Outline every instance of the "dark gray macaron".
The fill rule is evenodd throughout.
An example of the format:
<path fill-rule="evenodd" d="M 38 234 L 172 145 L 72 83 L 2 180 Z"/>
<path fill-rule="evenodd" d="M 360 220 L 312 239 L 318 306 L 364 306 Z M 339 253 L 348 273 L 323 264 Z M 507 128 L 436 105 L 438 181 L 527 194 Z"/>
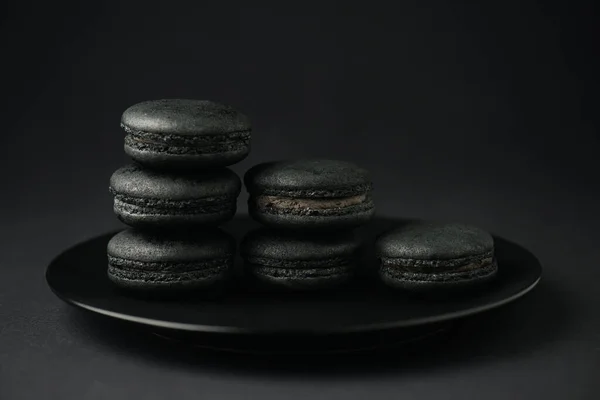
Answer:
<path fill-rule="evenodd" d="M 161 169 L 182 169 L 219 167 L 231 165 L 245 158 L 249 154 L 251 133 L 251 126 L 248 118 L 229 106 L 209 101 L 181 99 L 164 99 L 139 103 L 130 107 L 122 114 L 121 125 L 126 132 L 124 149 L 128 155 L 141 164 Z"/>
<path fill-rule="evenodd" d="M 227 279 L 231 274 L 235 249 L 235 240 L 217 227 L 210 230 L 183 234 L 167 233 L 155 234 L 130 228 L 119 233 L 110 240 L 107 247 L 108 261 L 108 278 L 121 288 L 148 291 L 177 291 L 210 287 Z"/>
<path fill-rule="evenodd" d="M 246 172 L 244 179 L 245 186 L 250 195 L 248 203 L 249 213 L 255 220 L 269 227 L 299 229 L 338 229 L 356 227 L 370 221 L 374 214 L 374 206 L 371 196 L 372 183 L 366 170 L 348 162 L 331 160 L 301 160 L 264 163 L 255 166 Z"/>
<path fill-rule="evenodd" d="M 198 172 L 176 173 L 160 172 L 143 168 L 135 164 L 119 168 L 110 179 L 110 191 L 114 196 L 114 211 L 122 222 L 135 227 L 177 227 L 204 224 L 205 225 L 215 225 L 228 221 L 235 214 L 237 206 L 237 198 L 241 190 L 241 180 L 234 172 L 225 168 Z"/>
<path fill-rule="evenodd" d="M 494 254 L 494 241 L 490 234 L 475 227 L 459 224 L 427 222 L 413 222 L 397 228 L 380 236 L 375 243 L 375 250 L 380 262 L 380 276 L 387 285 L 398 288 L 415 291 L 426 291 L 447 288 L 465 287 L 492 279 L 497 274 L 497 266 Z"/>
<path fill-rule="evenodd" d="M 360 247 L 358 239 L 350 232 L 341 233 L 334 235 L 299 235 L 293 232 L 265 228 L 261 228 L 247 234 L 242 241 L 240 248 L 241 255 L 245 262 L 246 270 L 258 280 L 271 285 L 289 289 L 318 289 L 333 286 L 347 281 L 355 273 L 357 260 L 357 253 Z"/>

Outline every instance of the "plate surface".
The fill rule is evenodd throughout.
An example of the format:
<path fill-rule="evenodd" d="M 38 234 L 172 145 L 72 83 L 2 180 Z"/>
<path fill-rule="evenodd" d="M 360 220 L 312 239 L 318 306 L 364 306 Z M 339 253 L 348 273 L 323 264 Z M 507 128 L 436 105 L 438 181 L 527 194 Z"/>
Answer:
<path fill-rule="evenodd" d="M 106 275 L 107 262 L 106 245 L 115 232 L 103 235 L 79 244 L 67 250 L 54 259 L 47 269 L 46 279 L 53 292 L 68 303 L 96 313 L 165 330 L 195 333 L 324 335 L 348 333 L 370 333 L 396 328 L 418 327 L 451 320 L 489 310 L 515 300 L 535 287 L 541 276 L 541 264 L 529 251 L 505 239 L 494 237 L 499 270 L 497 277 L 493 282 L 458 296 L 438 298 L 425 298 L 406 295 L 383 286 L 376 278 L 376 261 L 372 251 L 372 244 L 376 236 L 388 229 L 407 222 L 401 219 L 377 218 L 370 224 L 356 232 L 364 241 L 364 258 L 359 275 L 352 283 L 329 292 L 319 293 L 281 294 L 264 292 L 251 287 L 244 278 L 242 262 L 236 260 L 236 278 L 231 285 L 218 295 L 207 298 L 162 301 L 132 297 L 114 288 Z M 240 216 L 222 227 L 239 240 L 248 230 L 258 226 L 246 216 Z"/>

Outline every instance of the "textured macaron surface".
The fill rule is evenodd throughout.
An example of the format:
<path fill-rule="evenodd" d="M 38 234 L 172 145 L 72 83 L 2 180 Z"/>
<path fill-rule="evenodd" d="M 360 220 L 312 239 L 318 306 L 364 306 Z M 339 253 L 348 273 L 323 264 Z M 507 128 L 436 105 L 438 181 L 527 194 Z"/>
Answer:
<path fill-rule="evenodd" d="M 183 233 L 164 232 L 160 234 L 136 229 L 127 229 L 114 236 L 109 242 L 107 248 L 107 254 L 112 257 L 141 262 L 166 263 L 182 263 L 232 257 L 235 251 L 235 243 L 232 237 L 219 229 L 214 229 Z"/>
<path fill-rule="evenodd" d="M 293 232 L 265 228 L 261 228 L 246 235 L 241 245 L 240 251 L 245 258 L 268 259 L 286 261 L 308 261 L 331 260 L 342 257 L 352 257 L 359 247 L 359 242 L 352 232 L 345 232 L 332 235 L 303 235 Z"/>
<path fill-rule="evenodd" d="M 226 168 L 187 173 L 178 173 L 160 172 L 140 167 L 135 163 L 121 168 L 114 172 L 110 179 L 110 187 L 112 194 L 146 199 L 179 200 L 201 199 L 215 197 L 237 197 L 241 190 L 241 180 L 235 173 Z"/>
<path fill-rule="evenodd" d="M 248 170 L 244 177 L 244 182 L 248 191 L 252 194 L 311 198 L 344 197 L 366 193 L 371 190 L 372 185 L 368 171 L 348 162 L 332 160 L 300 160 L 298 161 L 290 161 L 274 162 L 259 164 Z"/>
<path fill-rule="evenodd" d="M 121 124 L 126 130 L 141 132 L 190 136 L 203 135 L 216 135 L 250 131 L 251 126 L 248 118 L 231 107 L 226 105 L 204 100 L 176 99 L 162 99 L 142 102 L 129 107 L 122 115 Z"/>
<path fill-rule="evenodd" d="M 490 234 L 476 227 L 460 224 L 456 224 L 429 222 L 413 222 L 397 228 L 380 236 L 377 240 L 375 246 L 377 254 L 382 258 L 399 259 L 434 260 L 448 260 L 489 254 L 493 252 L 494 242 Z"/>

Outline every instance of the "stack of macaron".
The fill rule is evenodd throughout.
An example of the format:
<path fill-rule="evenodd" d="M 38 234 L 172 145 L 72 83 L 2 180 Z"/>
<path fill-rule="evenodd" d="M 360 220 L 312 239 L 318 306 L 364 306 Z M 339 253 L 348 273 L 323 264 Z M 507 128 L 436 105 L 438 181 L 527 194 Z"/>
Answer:
<path fill-rule="evenodd" d="M 246 117 L 229 106 L 208 101 L 172 99 L 142 102 L 127 109 L 122 115 L 121 124 L 126 133 L 124 149 L 134 162 L 117 170 L 110 179 L 110 190 L 114 197 L 114 211 L 119 219 L 131 227 L 115 235 L 108 244 L 108 277 L 119 287 L 132 290 L 178 293 L 217 286 L 231 276 L 236 249 L 235 239 L 217 227 L 234 216 L 242 184 L 240 178 L 226 167 L 244 159 L 250 151 L 251 125 Z M 374 217 L 371 177 L 365 169 L 344 161 L 311 159 L 262 163 L 250 168 L 243 177 L 248 196 L 248 214 L 263 226 L 247 233 L 239 248 L 249 277 L 259 284 L 275 288 L 300 290 L 328 288 L 349 281 L 357 271 L 362 245 L 354 231 Z M 380 280 L 391 288 L 415 292 L 441 291 L 471 286 L 491 280 L 497 273 L 493 238 L 489 233 L 474 227 L 461 224 L 410 222 L 381 234 L 374 244 Z"/>
<path fill-rule="evenodd" d="M 259 283 L 287 289 L 318 289 L 337 285 L 347 281 L 355 274 L 360 244 L 352 230 L 372 220 L 374 213 L 374 204 L 371 196 L 372 182 L 367 171 L 351 163 L 331 160 L 301 160 L 263 163 L 253 167 L 244 175 L 244 183 L 249 195 L 248 208 L 250 216 L 265 226 L 248 233 L 241 243 L 240 251 L 248 272 Z"/>
<path fill-rule="evenodd" d="M 110 179 L 110 190 L 114 197 L 114 212 L 121 221 L 131 227 L 113 237 L 108 244 L 108 276 L 118 287 L 148 291 L 177 291 L 210 287 L 224 281 L 230 276 L 236 247 L 234 239 L 217 227 L 234 216 L 241 187 L 241 179 L 226 167 L 242 160 L 248 155 L 250 147 L 251 127 L 247 117 L 228 106 L 209 101 L 170 99 L 144 102 L 132 106 L 122 114 L 121 126 L 126 133 L 124 149 L 134 162 L 117 170 Z"/>

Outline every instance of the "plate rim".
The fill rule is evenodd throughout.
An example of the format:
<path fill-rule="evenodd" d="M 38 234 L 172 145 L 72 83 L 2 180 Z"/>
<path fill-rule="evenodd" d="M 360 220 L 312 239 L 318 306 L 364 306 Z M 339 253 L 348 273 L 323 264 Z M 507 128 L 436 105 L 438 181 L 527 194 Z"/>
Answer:
<path fill-rule="evenodd" d="M 227 334 L 252 335 L 287 334 L 296 334 L 301 335 L 306 334 L 315 335 L 315 332 L 309 330 L 303 331 L 295 329 L 294 330 L 278 329 L 269 330 L 247 329 L 235 327 L 215 326 L 165 321 L 125 314 L 103 309 L 66 298 L 59 293 L 49 284 L 52 291 L 56 296 L 66 303 L 87 311 L 119 320 L 146 326 L 158 328 L 189 332 Z M 474 315 L 500 307 L 519 299 L 531 291 L 537 286 L 541 279 L 541 274 L 532 284 L 514 295 L 493 303 L 463 310 L 431 317 L 414 318 L 406 321 L 384 322 L 345 327 L 337 329 L 324 329 L 317 333 L 318 335 L 360 333 L 376 332 L 386 330 L 408 328 L 450 321 Z"/>

